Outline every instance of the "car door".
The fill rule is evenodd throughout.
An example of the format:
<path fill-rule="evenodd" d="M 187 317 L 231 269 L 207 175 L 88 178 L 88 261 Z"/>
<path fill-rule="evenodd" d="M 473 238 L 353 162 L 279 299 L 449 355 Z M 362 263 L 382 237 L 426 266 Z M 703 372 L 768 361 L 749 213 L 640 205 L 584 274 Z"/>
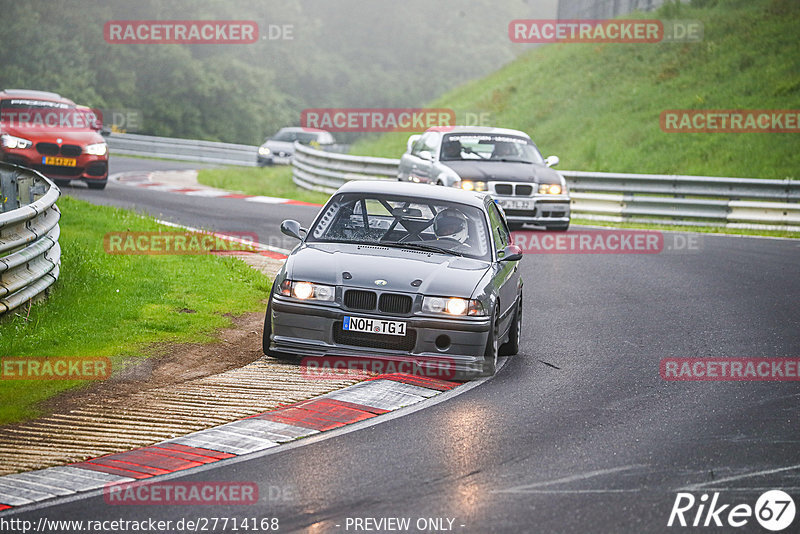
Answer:
<path fill-rule="evenodd" d="M 427 183 L 430 181 L 432 161 L 434 157 L 434 152 L 436 145 L 437 132 L 426 132 L 417 141 L 413 146 L 410 152 L 402 156 L 399 171 L 399 178 L 404 181 L 409 181 Z"/>
<path fill-rule="evenodd" d="M 501 332 L 505 331 L 510 325 L 510 321 L 513 317 L 514 307 L 517 301 L 517 296 L 520 279 L 518 267 L 518 261 L 512 261 L 502 262 L 496 261 L 494 265 L 494 281 L 496 294 L 499 296 L 501 309 L 497 311 L 501 320 Z M 511 236 L 504 219 L 494 201 L 490 199 L 487 202 L 487 207 L 495 249 L 500 252 L 511 243 Z"/>

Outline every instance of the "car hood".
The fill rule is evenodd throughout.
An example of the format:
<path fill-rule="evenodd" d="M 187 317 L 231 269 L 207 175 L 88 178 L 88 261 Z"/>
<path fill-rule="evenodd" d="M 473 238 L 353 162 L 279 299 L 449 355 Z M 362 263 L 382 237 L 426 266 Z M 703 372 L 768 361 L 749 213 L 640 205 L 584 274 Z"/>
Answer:
<path fill-rule="evenodd" d="M 84 146 L 90 144 L 105 142 L 105 139 L 97 132 L 93 130 L 61 130 L 49 128 L 10 126 L 3 126 L 2 133 L 6 133 L 15 136 L 27 139 L 35 143 L 40 142 L 57 142 L 57 139 L 62 139 L 62 144 L 74 144 Z"/>
<path fill-rule="evenodd" d="M 289 279 L 377 290 L 469 298 L 485 273 L 490 267 L 490 262 L 455 256 L 368 245 L 311 243 L 302 245 L 289 256 L 286 263 L 286 272 Z M 342 276 L 345 271 L 351 274 L 352 279 L 344 280 Z M 418 288 L 410 285 L 416 280 L 422 280 Z M 375 280 L 386 280 L 386 285 L 376 285 Z"/>
<path fill-rule="evenodd" d="M 294 149 L 294 144 L 295 143 L 291 142 L 268 140 L 262 145 L 268 148 L 274 152 L 278 151 L 289 152 L 293 153 Z"/>
<path fill-rule="evenodd" d="M 560 175 L 554 170 L 544 165 L 538 164 L 496 161 L 492 162 L 468 161 L 443 161 L 442 164 L 452 169 L 463 180 L 492 181 L 529 182 L 551 184 L 561 184 Z"/>

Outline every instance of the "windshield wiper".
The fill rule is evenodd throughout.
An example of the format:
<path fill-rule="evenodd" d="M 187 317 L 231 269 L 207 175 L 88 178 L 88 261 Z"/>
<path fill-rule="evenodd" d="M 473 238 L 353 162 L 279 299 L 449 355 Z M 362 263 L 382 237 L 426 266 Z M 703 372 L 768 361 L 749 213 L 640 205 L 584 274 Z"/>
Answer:
<path fill-rule="evenodd" d="M 396 248 L 406 248 L 423 251 L 448 254 L 458 256 L 463 256 L 464 254 L 453 250 L 425 244 L 415 243 L 384 242 L 383 242 L 381 245 Z"/>
<path fill-rule="evenodd" d="M 515 159 L 511 158 L 495 158 L 491 160 L 493 161 L 512 162 L 531 164 L 532 162 L 528 160 Z"/>

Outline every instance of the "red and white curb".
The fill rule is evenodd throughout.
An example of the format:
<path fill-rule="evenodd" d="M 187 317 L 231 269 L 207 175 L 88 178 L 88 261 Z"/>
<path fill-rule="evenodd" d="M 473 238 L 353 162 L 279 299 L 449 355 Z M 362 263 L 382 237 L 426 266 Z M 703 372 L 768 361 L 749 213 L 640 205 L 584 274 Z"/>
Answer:
<path fill-rule="evenodd" d="M 422 401 L 454 388 L 462 383 L 404 374 L 390 374 L 379 376 L 315 398 L 289 405 L 244 419 L 130 451 L 108 455 L 74 464 L 0 477 L 0 512 L 58 497 L 68 496 L 117 484 L 129 483 L 182 471 L 279 446 L 284 443 L 376 417 Z"/>
<path fill-rule="evenodd" d="M 248 240 L 222 233 L 200 229 L 195 227 L 183 225 L 164 220 L 156 219 L 157 223 L 167 226 L 181 229 L 192 232 L 211 235 L 219 239 L 230 241 L 250 247 L 255 250 L 253 253 L 280 260 L 285 260 L 291 252 L 290 250 L 272 246 L 261 243 Z M 222 252 L 218 255 L 225 255 L 227 252 Z M 249 251 L 235 251 L 238 253 Z"/>
<path fill-rule="evenodd" d="M 151 180 L 158 172 L 134 172 L 116 174 L 112 179 L 118 183 L 133 187 L 145 188 L 149 190 L 211 198 L 224 198 L 241 199 L 249 202 L 313 206 L 322 206 L 319 204 L 312 203 L 277 197 L 273 197 L 258 195 L 251 195 L 228 191 L 198 184 L 194 185 L 176 184 L 155 181 Z"/>

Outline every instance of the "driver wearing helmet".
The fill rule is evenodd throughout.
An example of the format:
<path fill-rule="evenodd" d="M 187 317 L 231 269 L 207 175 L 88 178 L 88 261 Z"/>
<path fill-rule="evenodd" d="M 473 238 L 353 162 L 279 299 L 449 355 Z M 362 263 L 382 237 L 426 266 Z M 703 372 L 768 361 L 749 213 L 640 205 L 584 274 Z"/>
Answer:
<path fill-rule="evenodd" d="M 505 157 L 510 156 L 517 156 L 518 152 L 516 147 L 513 143 L 509 142 L 499 142 L 495 144 L 491 157 L 492 159 L 496 159 Z"/>
<path fill-rule="evenodd" d="M 438 213 L 435 217 L 433 225 L 434 234 L 438 240 L 453 240 L 462 245 L 469 246 L 466 242 L 469 236 L 467 218 L 460 210 L 453 208 L 447 208 Z"/>

